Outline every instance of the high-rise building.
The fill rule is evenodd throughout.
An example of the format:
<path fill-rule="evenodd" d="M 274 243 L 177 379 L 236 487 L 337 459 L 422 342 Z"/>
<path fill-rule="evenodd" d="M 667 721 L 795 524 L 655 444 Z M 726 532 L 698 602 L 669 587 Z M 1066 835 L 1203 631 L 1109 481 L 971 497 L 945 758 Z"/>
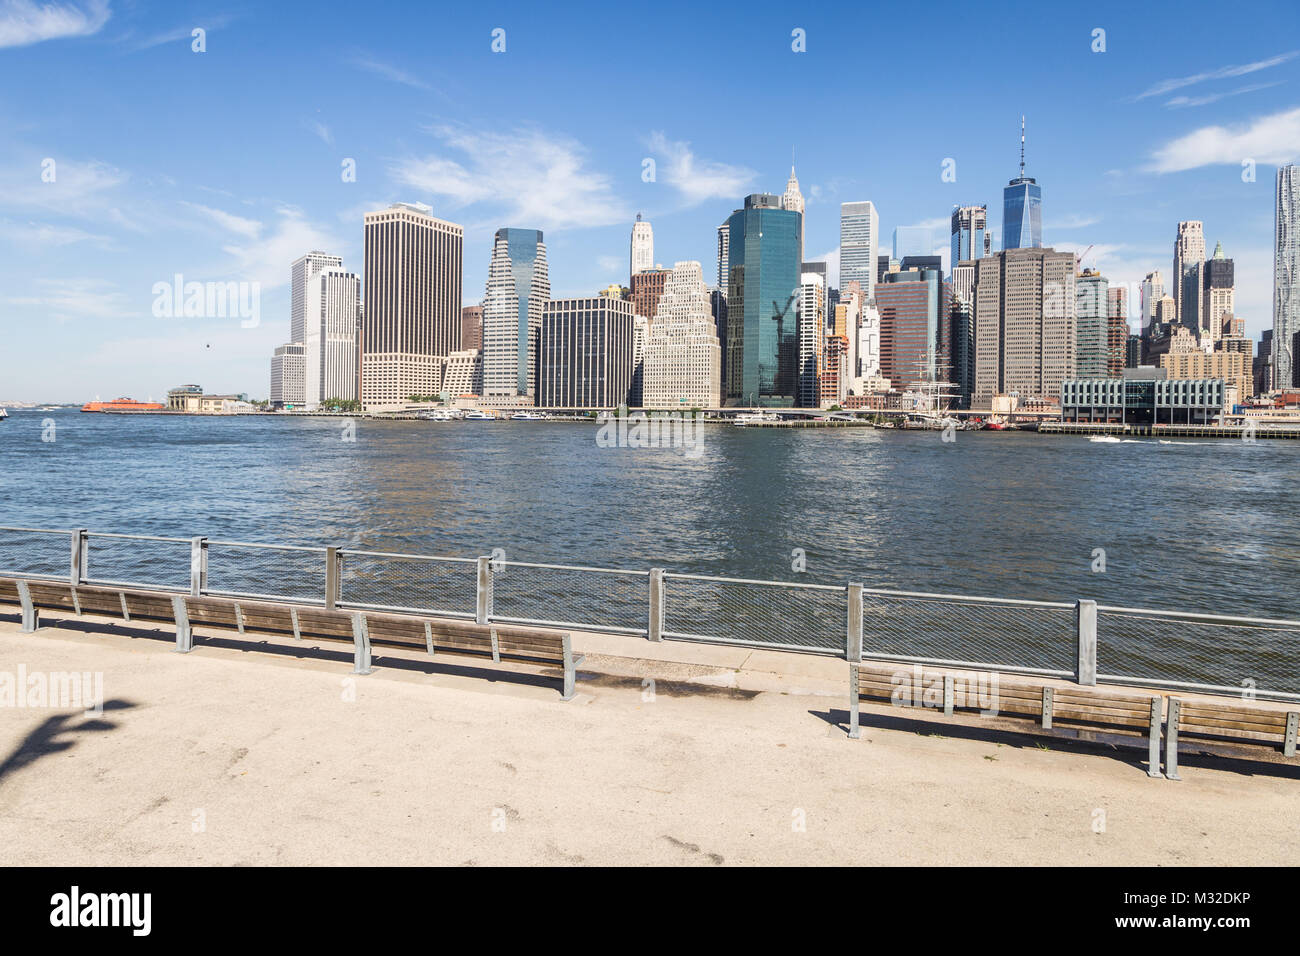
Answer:
<path fill-rule="evenodd" d="M 296 407 L 305 404 L 305 391 L 304 346 L 300 343 L 288 343 L 275 348 L 271 364 L 270 404 L 277 408 L 289 406 Z"/>
<path fill-rule="evenodd" d="M 1141 335 L 1131 333 L 1128 337 L 1125 358 L 1125 369 L 1136 369 L 1141 363 Z"/>
<path fill-rule="evenodd" d="M 319 251 L 313 251 L 293 261 L 291 265 L 291 285 L 290 338 L 292 342 L 304 342 L 308 307 L 306 296 L 306 287 L 309 280 L 324 268 L 342 268 L 342 258 Z"/>
<path fill-rule="evenodd" d="M 1108 316 L 1108 354 L 1107 377 L 1121 377 L 1126 366 L 1129 338 L 1127 288 L 1119 286 L 1109 289 Z"/>
<path fill-rule="evenodd" d="M 464 306 L 461 311 L 461 342 L 462 350 L 482 350 L 483 307 L 479 306 Z"/>
<path fill-rule="evenodd" d="M 1273 329 L 1266 329 L 1262 331 L 1258 351 L 1253 362 L 1253 371 L 1255 395 L 1264 395 L 1272 390 L 1273 362 L 1272 349 Z"/>
<path fill-rule="evenodd" d="M 434 218 L 428 205 L 397 203 L 386 209 L 365 214 L 365 272 L 361 346 L 361 400 L 365 408 L 401 405 L 413 394 L 430 395 L 440 392 L 446 357 L 459 347 L 461 321 L 463 228 L 459 225 Z"/>
<path fill-rule="evenodd" d="M 833 313 L 830 307 L 830 298 L 831 290 L 828 279 L 828 267 L 826 261 L 802 262 L 800 269 L 801 276 L 805 274 L 812 274 L 819 277 L 824 291 L 823 300 L 823 316 L 825 321 L 833 318 Z"/>
<path fill-rule="evenodd" d="M 701 263 L 693 261 L 675 263 L 668 277 L 645 343 L 643 370 L 643 405 L 648 408 L 715 408 L 721 405 L 721 350 L 716 334 L 708 290 L 704 283 Z"/>
<path fill-rule="evenodd" d="M 1041 248 L 1004 250 L 978 260 L 975 293 L 975 362 L 973 407 L 990 408 L 994 395 L 1017 393 L 1022 401 L 1033 398 L 1058 399 L 1062 382 L 1073 375 L 1076 361 L 1075 288 L 1075 259 L 1073 253 Z"/>
<path fill-rule="evenodd" d="M 825 335 L 825 298 L 824 275 L 805 271 L 801 276 L 800 294 L 797 306 L 798 312 L 799 355 L 798 364 L 798 406 L 806 408 L 819 408 L 820 396 L 818 377 L 823 357 L 823 346 Z"/>
<path fill-rule="evenodd" d="M 896 227 L 893 233 L 893 258 L 901 261 L 908 258 L 929 257 L 933 255 L 934 249 L 934 236 L 932 230 L 924 226 L 903 226 Z"/>
<path fill-rule="evenodd" d="M 653 233 L 651 225 L 648 221 L 643 221 L 642 216 L 639 212 L 632 229 L 630 247 L 630 276 L 634 276 L 643 271 L 653 268 L 654 262 L 654 252 Z"/>
<path fill-rule="evenodd" d="M 1293 348 L 1296 335 L 1300 333 L 1300 165 L 1290 164 L 1279 167 L 1276 178 L 1273 298 L 1273 334 L 1271 338 L 1272 372 L 1271 389 L 1290 388 L 1300 384 Z"/>
<path fill-rule="evenodd" d="M 632 277 L 630 296 L 634 313 L 653 320 L 657 310 L 659 299 L 663 293 L 666 281 L 672 270 L 657 267 L 644 270 Z"/>
<path fill-rule="evenodd" d="M 444 381 L 443 390 L 451 400 L 481 397 L 483 390 L 483 376 L 482 353 L 477 347 L 453 352 L 448 356 Z"/>
<path fill-rule="evenodd" d="M 710 296 L 711 312 L 714 322 L 722 357 L 721 377 L 724 400 L 727 379 L 726 360 L 727 352 L 726 339 L 728 318 L 727 309 L 727 301 L 725 291 L 718 289 L 710 289 Z"/>
<path fill-rule="evenodd" d="M 1224 256 L 1221 242 L 1216 244 L 1213 256 L 1205 262 L 1203 270 L 1203 299 L 1201 307 L 1201 332 L 1211 343 L 1219 341 L 1226 333 L 1225 328 L 1235 314 L 1235 294 L 1234 261 Z"/>
<path fill-rule="evenodd" d="M 537 347 L 545 308 L 550 296 L 549 271 L 543 234 L 540 230 L 504 228 L 496 232 L 483 306 L 483 394 L 488 401 L 500 404 L 532 404 L 537 398 Z"/>
<path fill-rule="evenodd" d="M 358 346 L 357 337 L 361 290 L 358 275 L 330 265 L 318 271 L 308 279 L 305 290 L 304 367 L 304 394 L 307 408 L 312 409 L 332 399 L 349 401 L 357 399 L 358 375 Z"/>
<path fill-rule="evenodd" d="M 1042 191 L 1035 179 L 1026 177 L 1024 153 L 1025 145 L 1024 118 L 1022 117 L 1020 176 L 1010 181 L 1004 189 L 1003 228 L 1002 245 L 1004 251 L 1022 248 L 1042 248 L 1041 217 Z"/>
<path fill-rule="evenodd" d="M 850 281 L 857 281 L 869 301 L 873 297 L 877 276 L 877 260 L 879 241 L 879 218 L 873 203 L 869 201 L 841 203 L 840 240 L 840 288 L 844 289 Z"/>
<path fill-rule="evenodd" d="M 1164 284 L 1160 272 L 1156 270 L 1146 275 L 1141 285 L 1141 314 L 1140 319 L 1141 331 L 1145 334 L 1155 319 L 1157 303 L 1165 296 Z"/>
<path fill-rule="evenodd" d="M 987 205 L 964 206 L 954 209 L 951 219 L 951 239 L 950 268 L 954 273 L 959 263 L 965 261 L 972 261 L 981 257 L 985 251 L 985 235 L 987 231 Z"/>
<path fill-rule="evenodd" d="M 799 242 L 802 214 L 781 208 L 778 197 L 767 194 L 754 194 L 745 199 L 744 207 L 730 216 L 727 354 L 725 358 L 728 404 L 751 406 L 792 406 L 797 400 L 798 333 L 795 303 L 799 292 L 801 260 Z"/>
<path fill-rule="evenodd" d="M 895 388 L 905 388 L 919 381 L 931 382 L 940 377 L 940 366 L 949 364 L 941 353 L 942 339 L 947 337 L 941 332 L 940 314 L 946 303 L 941 272 L 936 269 L 909 269 L 889 274 L 876 290 L 875 302 L 880 318 L 880 376 L 890 379 Z"/>
<path fill-rule="evenodd" d="M 634 315 L 631 301 L 602 296 L 548 300 L 545 304 L 539 347 L 539 406 L 568 408 L 613 408 L 628 403 L 634 364 Z"/>
<path fill-rule="evenodd" d="M 1201 325 L 1199 316 L 1203 285 L 1202 268 L 1205 258 L 1205 244 L 1202 221 L 1181 221 L 1178 225 L 1173 262 L 1173 295 L 1176 305 L 1177 321 L 1191 331 L 1199 333 Z"/>
<path fill-rule="evenodd" d="M 965 297 L 957 290 L 955 281 L 948 287 L 953 291 L 950 297 L 948 314 L 951 370 L 948 378 L 954 387 L 953 398 L 955 407 L 969 409 L 973 390 L 974 376 L 974 308 L 973 297 Z"/>
<path fill-rule="evenodd" d="M 1239 402 L 1250 398 L 1253 393 L 1253 379 L 1250 355 L 1239 352 L 1216 351 L 1207 353 L 1200 346 L 1191 331 L 1182 326 L 1177 326 L 1169 351 L 1159 357 L 1160 367 L 1166 370 L 1168 379 L 1222 379 L 1235 390 L 1235 400 Z"/>
<path fill-rule="evenodd" d="M 804 223 L 805 201 L 800 189 L 793 164 L 785 191 L 781 198 L 781 208 L 800 214 L 800 226 L 799 245 L 801 262 L 803 257 L 805 248 L 804 239 Z"/>
<path fill-rule="evenodd" d="M 1107 378 L 1109 365 L 1109 281 L 1097 271 L 1089 269 L 1079 274 L 1075 281 L 1076 345 L 1076 370 L 1072 376 L 1079 378 Z"/>
<path fill-rule="evenodd" d="M 646 348 L 649 337 L 649 318 L 641 315 L 634 315 L 633 334 L 633 370 L 627 405 L 631 407 L 644 407 L 644 363 Z"/>
<path fill-rule="evenodd" d="M 729 272 L 729 249 L 730 231 L 729 220 L 718 227 L 716 252 L 717 266 L 717 287 L 725 297 L 727 289 Z"/>

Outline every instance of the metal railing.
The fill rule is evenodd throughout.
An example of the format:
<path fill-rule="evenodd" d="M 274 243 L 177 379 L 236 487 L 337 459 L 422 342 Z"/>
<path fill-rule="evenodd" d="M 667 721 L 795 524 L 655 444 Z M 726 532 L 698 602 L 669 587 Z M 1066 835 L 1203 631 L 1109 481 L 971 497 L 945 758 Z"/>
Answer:
<path fill-rule="evenodd" d="M 1085 599 L 1069 603 L 869 588 L 857 583 L 837 585 L 721 577 L 654 569 L 632 570 L 353 549 L 0 526 L 0 576 L 311 604 L 326 607 L 428 614 L 493 623 L 522 623 L 639 637 L 808 653 L 845 659 L 922 663 L 1074 679 L 1080 683 L 1136 684 L 1300 701 L 1300 621 L 1107 606 Z"/>

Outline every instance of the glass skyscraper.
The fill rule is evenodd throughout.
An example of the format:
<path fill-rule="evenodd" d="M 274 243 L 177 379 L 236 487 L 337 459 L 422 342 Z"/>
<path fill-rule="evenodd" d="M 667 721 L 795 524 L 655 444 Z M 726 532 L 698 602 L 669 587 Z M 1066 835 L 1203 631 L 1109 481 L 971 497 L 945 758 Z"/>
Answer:
<path fill-rule="evenodd" d="M 987 229 L 987 206 L 980 205 L 959 207 L 953 211 L 951 219 L 951 242 L 950 269 L 954 270 L 961 261 L 972 261 L 981 257 L 984 253 L 985 234 Z"/>
<path fill-rule="evenodd" d="M 1004 191 L 1003 232 L 1002 242 L 1004 251 L 1019 248 L 1042 248 L 1041 223 L 1041 187 L 1037 185 L 1034 179 L 1021 176 L 1011 181 Z"/>
<path fill-rule="evenodd" d="M 510 398 L 535 398 L 537 347 L 545 304 L 551 296 L 545 244 L 541 230 L 511 228 L 497 230 L 483 308 L 484 393 L 499 400 Z"/>
<path fill-rule="evenodd" d="M 798 362 L 798 298 L 800 287 L 802 213 L 780 208 L 780 196 L 754 193 L 729 219 L 729 263 L 726 349 L 727 403 L 731 405 L 792 407 L 796 402 Z"/>
<path fill-rule="evenodd" d="M 1296 374 L 1295 352 L 1300 325 L 1300 165 L 1289 164 L 1278 167 L 1276 177 L 1274 295 L 1272 346 L 1273 369 L 1273 388 L 1292 388 L 1300 379 Z"/>
<path fill-rule="evenodd" d="M 846 290 L 851 282 L 856 281 L 869 301 L 874 293 L 877 266 L 876 261 L 879 242 L 879 217 L 871 201 L 841 203 L 839 288 Z"/>

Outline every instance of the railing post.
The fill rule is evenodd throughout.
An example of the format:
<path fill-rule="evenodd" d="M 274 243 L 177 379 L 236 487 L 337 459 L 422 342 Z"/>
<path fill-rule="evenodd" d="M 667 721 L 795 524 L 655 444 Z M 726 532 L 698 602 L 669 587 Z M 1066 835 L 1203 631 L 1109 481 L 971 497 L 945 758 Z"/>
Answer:
<path fill-rule="evenodd" d="M 1076 681 L 1082 685 L 1095 685 L 1097 673 L 1097 604 L 1095 600 L 1081 599 L 1076 602 L 1077 645 L 1078 649 Z"/>
<path fill-rule="evenodd" d="M 208 539 L 204 537 L 193 537 L 191 541 L 191 581 L 190 592 L 193 597 L 201 596 L 205 591 L 207 587 L 208 557 Z"/>
<path fill-rule="evenodd" d="M 664 617 L 664 569 L 651 569 L 649 577 L 648 618 L 648 640 L 657 642 L 662 641 L 662 637 Z"/>
<path fill-rule="evenodd" d="M 848 605 L 847 611 L 846 660 L 852 663 L 859 663 L 862 659 L 863 631 L 863 585 L 859 583 L 849 583 L 847 590 Z"/>
<path fill-rule="evenodd" d="M 84 581 L 87 561 L 86 544 L 87 529 L 79 529 L 71 533 L 70 575 L 69 582 L 71 586 L 76 587 Z"/>
<path fill-rule="evenodd" d="M 488 624 L 492 613 L 492 581 L 491 558 L 487 556 L 480 556 L 477 560 L 476 615 L 476 623 Z"/>
<path fill-rule="evenodd" d="M 340 592 L 340 549 L 335 546 L 328 546 L 326 552 L 325 608 L 331 610 L 335 608 L 339 600 Z"/>

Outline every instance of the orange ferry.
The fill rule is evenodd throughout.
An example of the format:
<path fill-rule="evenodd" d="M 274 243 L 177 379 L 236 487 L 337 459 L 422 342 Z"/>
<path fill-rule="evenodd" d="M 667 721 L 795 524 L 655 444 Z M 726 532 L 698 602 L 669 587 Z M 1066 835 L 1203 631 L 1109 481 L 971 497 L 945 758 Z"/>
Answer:
<path fill-rule="evenodd" d="M 84 405 L 80 411 L 85 412 L 148 412 L 165 411 L 167 406 L 161 403 L 147 402 L 141 402 L 128 398 L 119 398 L 113 401 L 103 402 L 91 402 Z"/>

